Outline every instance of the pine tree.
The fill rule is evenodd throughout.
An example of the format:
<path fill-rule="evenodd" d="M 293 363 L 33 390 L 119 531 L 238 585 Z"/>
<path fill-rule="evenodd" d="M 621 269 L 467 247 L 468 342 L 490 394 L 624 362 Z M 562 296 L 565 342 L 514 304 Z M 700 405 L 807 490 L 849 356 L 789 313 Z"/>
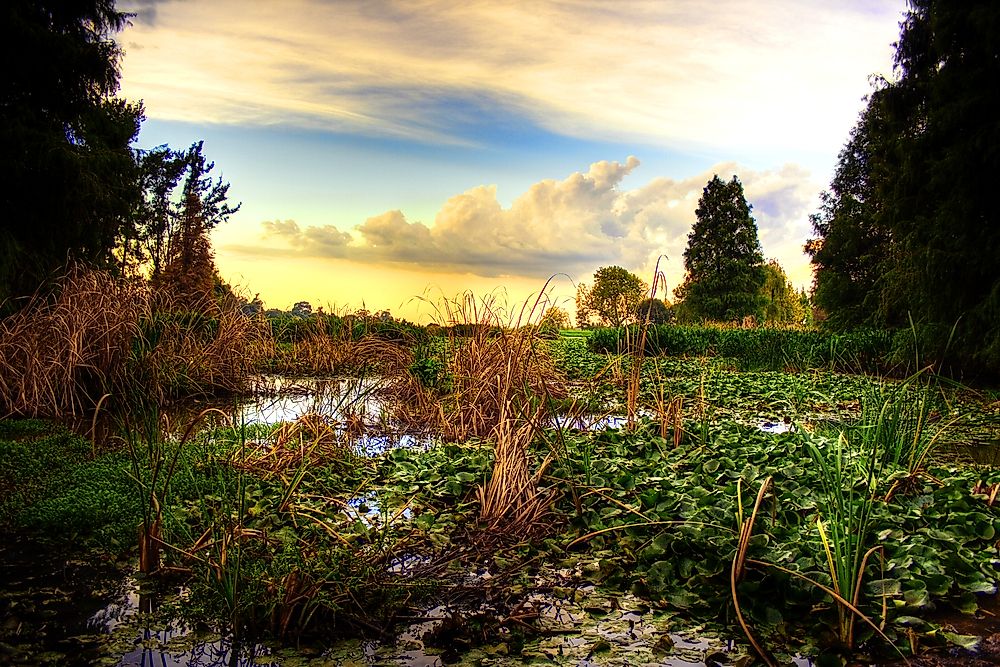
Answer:
<path fill-rule="evenodd" d="M 162 270 L 152 276 L 155 286 L 173 296 L 176 305 L 198 311 L 214 301 L 217 273 L 208 233 L 213 228 L 239 210 L 240 206 L 230 207 L 227 200 L 229 185 L 219 180 L 213 181 L 209 175 L 215 164 L 205 161 L 202 142 L 198 142 L 185 154 L 186 173 L 181 204 L 172 216 Z"/>
<path fill-rule="evenodd" d="M 742 185 L 735 175 L 727 184 L 716 175 L 705 187 L 696 212 L 696 221 L 688 237 L 688 245 L 684 255 L 686 274 L 684 283 L 674 290 L 675 297 L 684 301 L 684 309 L 696 318 L 726 321 L 738 320 L 748 316 L 761 317 L 764 303 L 761 291 L 765 278 L 763 258 L 751 209 L 745 198 Z"/>

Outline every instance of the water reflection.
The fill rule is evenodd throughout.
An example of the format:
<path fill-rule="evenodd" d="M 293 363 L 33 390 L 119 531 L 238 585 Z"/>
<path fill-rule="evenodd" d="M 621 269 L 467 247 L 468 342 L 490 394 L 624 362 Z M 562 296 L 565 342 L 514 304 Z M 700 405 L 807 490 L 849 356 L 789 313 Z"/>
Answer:
<path fill-rule="evenodd" d="M 391 417 L 391 400 L 386 394 L 384 381 L 377 377 L 351 378 L 291 378 L 279 376 L 265 376 L 258 379 L 255 392 L 245 401 L 238 405 L 235 415 L 236 422 L 246 424 L 273 424 L 293 422 L 308 414 L 321 415 L 350 438 L 358 454 L 366 456 L 377 456 L 395 448 L 428 448 L 438 440 L 432 435 L 407 432 Z"/>

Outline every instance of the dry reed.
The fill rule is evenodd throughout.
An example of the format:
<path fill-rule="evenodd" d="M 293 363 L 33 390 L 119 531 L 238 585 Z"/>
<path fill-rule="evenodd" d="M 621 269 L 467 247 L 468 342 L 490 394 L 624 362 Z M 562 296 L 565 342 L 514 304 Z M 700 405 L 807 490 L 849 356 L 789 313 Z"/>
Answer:
<path fill-rule="evenodd" d="M 265 441 L 247 441 L 245 451 L 235 453 L 231 463 L 235 467 L 251 471 L 265 479 L 279 475 L 287 471 L 301 469 L 305 466 L 312 467 L 338 461 L 346 461 L 352 457 L 351 437 L 357 433 L 352 431 L 352 423 L 341 423 L 319 414 L 311 413 L 303 415 L 293 422 L 284 423 Z"/>
<path fill-rule="evenodd" d="M 149 301 L 142 285 L 132 281 L 117 279 L 107 273 L 72 266 L 60 281 L 53 296 L 38 292 L 17 312 L 0 321 L 0 409 L 3 413 L 36 416 L 80 416 L 93 409 L 102 396 L 113 392 L 128 380 L 128 365 L 140 318 L 149 315 Z"/>
<path fill-rule="evenodd" d="M 523 536 L 544 520 L 552 493 L 538 488 L 540 478 L 551 459 L 551 453 L 535 472 L 531 472 L 530 447 L 536 432 L 549 416 L 550 398 L 567 396 L 567 383 L 547 352 L 547 345 L 539 334 L 539 326 L 531 322 L 540 317 L 545 305 L 541 296 L 530 306 L 526 302 L 516 319 L 507 317 L 495 296 L 479 299 L 468 293 L 461 298 L 445 302 L 439 311 L 450 331 L 445 342 L 446 369 L 450 380 L 450 391 L 443 398 L 432 417 L 446 437 L 458 440 L 483 436 L 494 443 L 494 465 L 487 482 L 478 489 L 481 521 L 489 531 Z"/>
<path fill-rule="evenodd" d="M 223 304 L 207 298 L 200 311 L 179 311 L 168 298 L 152 292 L 144 281 L 113 276 L 109 273 L 73 265 L 51 293 L 39 291 L 21 309 L 0 322 L 0 414 L 60 417 L 79 417 L 91 411 L 109 394 L 111 404 L 121 405 L 138 400 L 161 402 L 170 397 L 241 390 L 271 345 L 263 320 L 244 316 L 236 304 Z"/>

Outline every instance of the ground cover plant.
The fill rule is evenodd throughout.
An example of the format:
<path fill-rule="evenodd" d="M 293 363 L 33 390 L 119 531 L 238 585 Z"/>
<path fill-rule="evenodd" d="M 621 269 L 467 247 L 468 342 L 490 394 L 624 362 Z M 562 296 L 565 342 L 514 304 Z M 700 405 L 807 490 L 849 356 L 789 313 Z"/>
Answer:
<path fill-rule="evenodd" d="M 471 660 L 548 663 L 587 658 L 601 665 L 666 660 L 683 627 L 724 638 L 753 637 L 728 649 L 729 660 L 786 661 L 795 652 L 875 657 L 910 654 L 946 641 L 972 647 L 975 638 L 938 625 L 934 613 L 948 608 L 971 614 L 996 585 L 999 476 L 991 467 L 960 465 L 956 453 L 967 434 L 996 438 L 996 420 L 987 399 L 920 375 L 903 382 L 817 370 L 807 372 L 741 371 L 726 357 L 690 358 L 596 354 L 581 336 L 543 339 L 524 327 L 513 334 L 484 327 L 416 349 L 386 340 L 371 371 L 388 377 L 378 390 L 388 399 L 418 395 L 438 412 L 439 424 L 484 424 L 482 434 L 452 432 L 451 440 L 432 447 L 374 453 L 359 445 L 366 426 L 338 407 L 337 415 L 310 415 L 294 423 L 247 426 L 214 412 L 200 416 L 207 428 L 162 428 L 156 413 L 124 423 L 126 448 L 104 454 L 75 439 L 83 462 L 47 486 L 41 466 L 9 465 L 7 527 L 54 531 L 58 523 L 78 526 L 77 537 L 111 551 L 129 548 L 141 523 L 145 569 L 183 579 L 189 592 L 166 611 L 242 633 L 300 641 L 356 635 L 386 638 L 437 609 L 423 645 L 459 646 Z M 44 422 L 5 422 L 13 450 L 34 447 L 45 457 Z M 622 601 L 644 640 L 594 627 L 619 613 L 610 600 Z M 600 415 L 624 415 L 632 404 L 635 413 L 613 430 L 587 430 Z M 577 603 L 589 621 L 560 626 L 558 609 Z M 92 509 L 104 503 L 133 509 L 117 518 Z M 557 376 L 565 397 L 543 394 Z"/>

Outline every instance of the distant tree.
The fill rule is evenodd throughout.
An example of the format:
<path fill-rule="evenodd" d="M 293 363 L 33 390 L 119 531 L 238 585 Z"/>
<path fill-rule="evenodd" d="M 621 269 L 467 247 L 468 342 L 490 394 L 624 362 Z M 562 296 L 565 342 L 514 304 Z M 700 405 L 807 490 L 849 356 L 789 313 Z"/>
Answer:
<path fill-rule="evenodd" d="M 594 284 L 589 290 L 584 284 L 578 288 L 578 322 L 580 318 L 580 304 L 581 299 L 588 318 L 596 314 L 601 324 L 612 327 L 619 327 L 634 319 L 637 307 L 648 290 L 648 286 L 636 275 L 619 266 L 600 267 L 595 273 Z"/>
<path fill-rule="evenodd" d="M 544 329 L 556 330 L 567 329 L 571 327 L 571 323 L 569 315 L 564 309 L 557 306 L 552 306 L 546 309 L 539 321 L 539 328 Z"/>
<path fill-rule="evenodd" d="M 672 320 L 673 314 L 668 303 L 660 299 L 652 299 L 646 298 L 638 304 L 635 313 L 635 317 L 638 322 L 648 322 L 652 324 L 667 324 Z"/>
<path fill-rule="evenodd" d="M 803 324 L 806 317 L 806 313 L 799 293 L 788 279 L 783 269 L 776 260 L 772 259 L 764 265 L 765 275 L 765 281 L 761 293 L 765 301 L 763 311 L 763 320 L 768 323 L 779 324 Z"/>
<path fill-rule="evenodd" d="M 127 15 L 115 10 L 112 0 L 7 0 L 0 5 L 0 23 L 5 27 L 0 54 L 5 65 L 0 72 L 0 203 L 0 301 L 32 292 L 70 259 L 106 266 L 115 266 L 114 250 L 121 237 L 127 235 L 140 199 L 135 160 L 130 148 L 143 116 L 141 107 L 118 99 L 120 47 L 110 38 L 126 25 Z"/>
<path fill-rule="evenodd" d="M 586 328 L 592 325 L 592 313 L 588 303 L 589 290 L 586 284 L 581 282 L 577 286 L 575 298 L 576 314 L 576 325 L 580 328 Z"/>
<path fill-rule="evenodd" d="M 687 310 L 699 318 L 719 320 L 737 320 L 748 316 L 761 317 L 763 302 L 760 292 L 765 280 L 762 255 L 757 235 L 757 228 L 744 194 L 742 185 L 735 176 L 727 184 L 716 175 L 705 187 L 696 212 L 696 220 L 688 237 L 688 245 L 684 255 L 686 274 L 684 283 L 675 290 L 675 297 L 683 300 Z"/>
<path fill-rule="evenodd" d="M 312 315 L 313 311 L 311 304 L 307 301 L 301 301 L 296 303 L 295 303 L 290 312 L 293 317 L 307 318 Z"/>

